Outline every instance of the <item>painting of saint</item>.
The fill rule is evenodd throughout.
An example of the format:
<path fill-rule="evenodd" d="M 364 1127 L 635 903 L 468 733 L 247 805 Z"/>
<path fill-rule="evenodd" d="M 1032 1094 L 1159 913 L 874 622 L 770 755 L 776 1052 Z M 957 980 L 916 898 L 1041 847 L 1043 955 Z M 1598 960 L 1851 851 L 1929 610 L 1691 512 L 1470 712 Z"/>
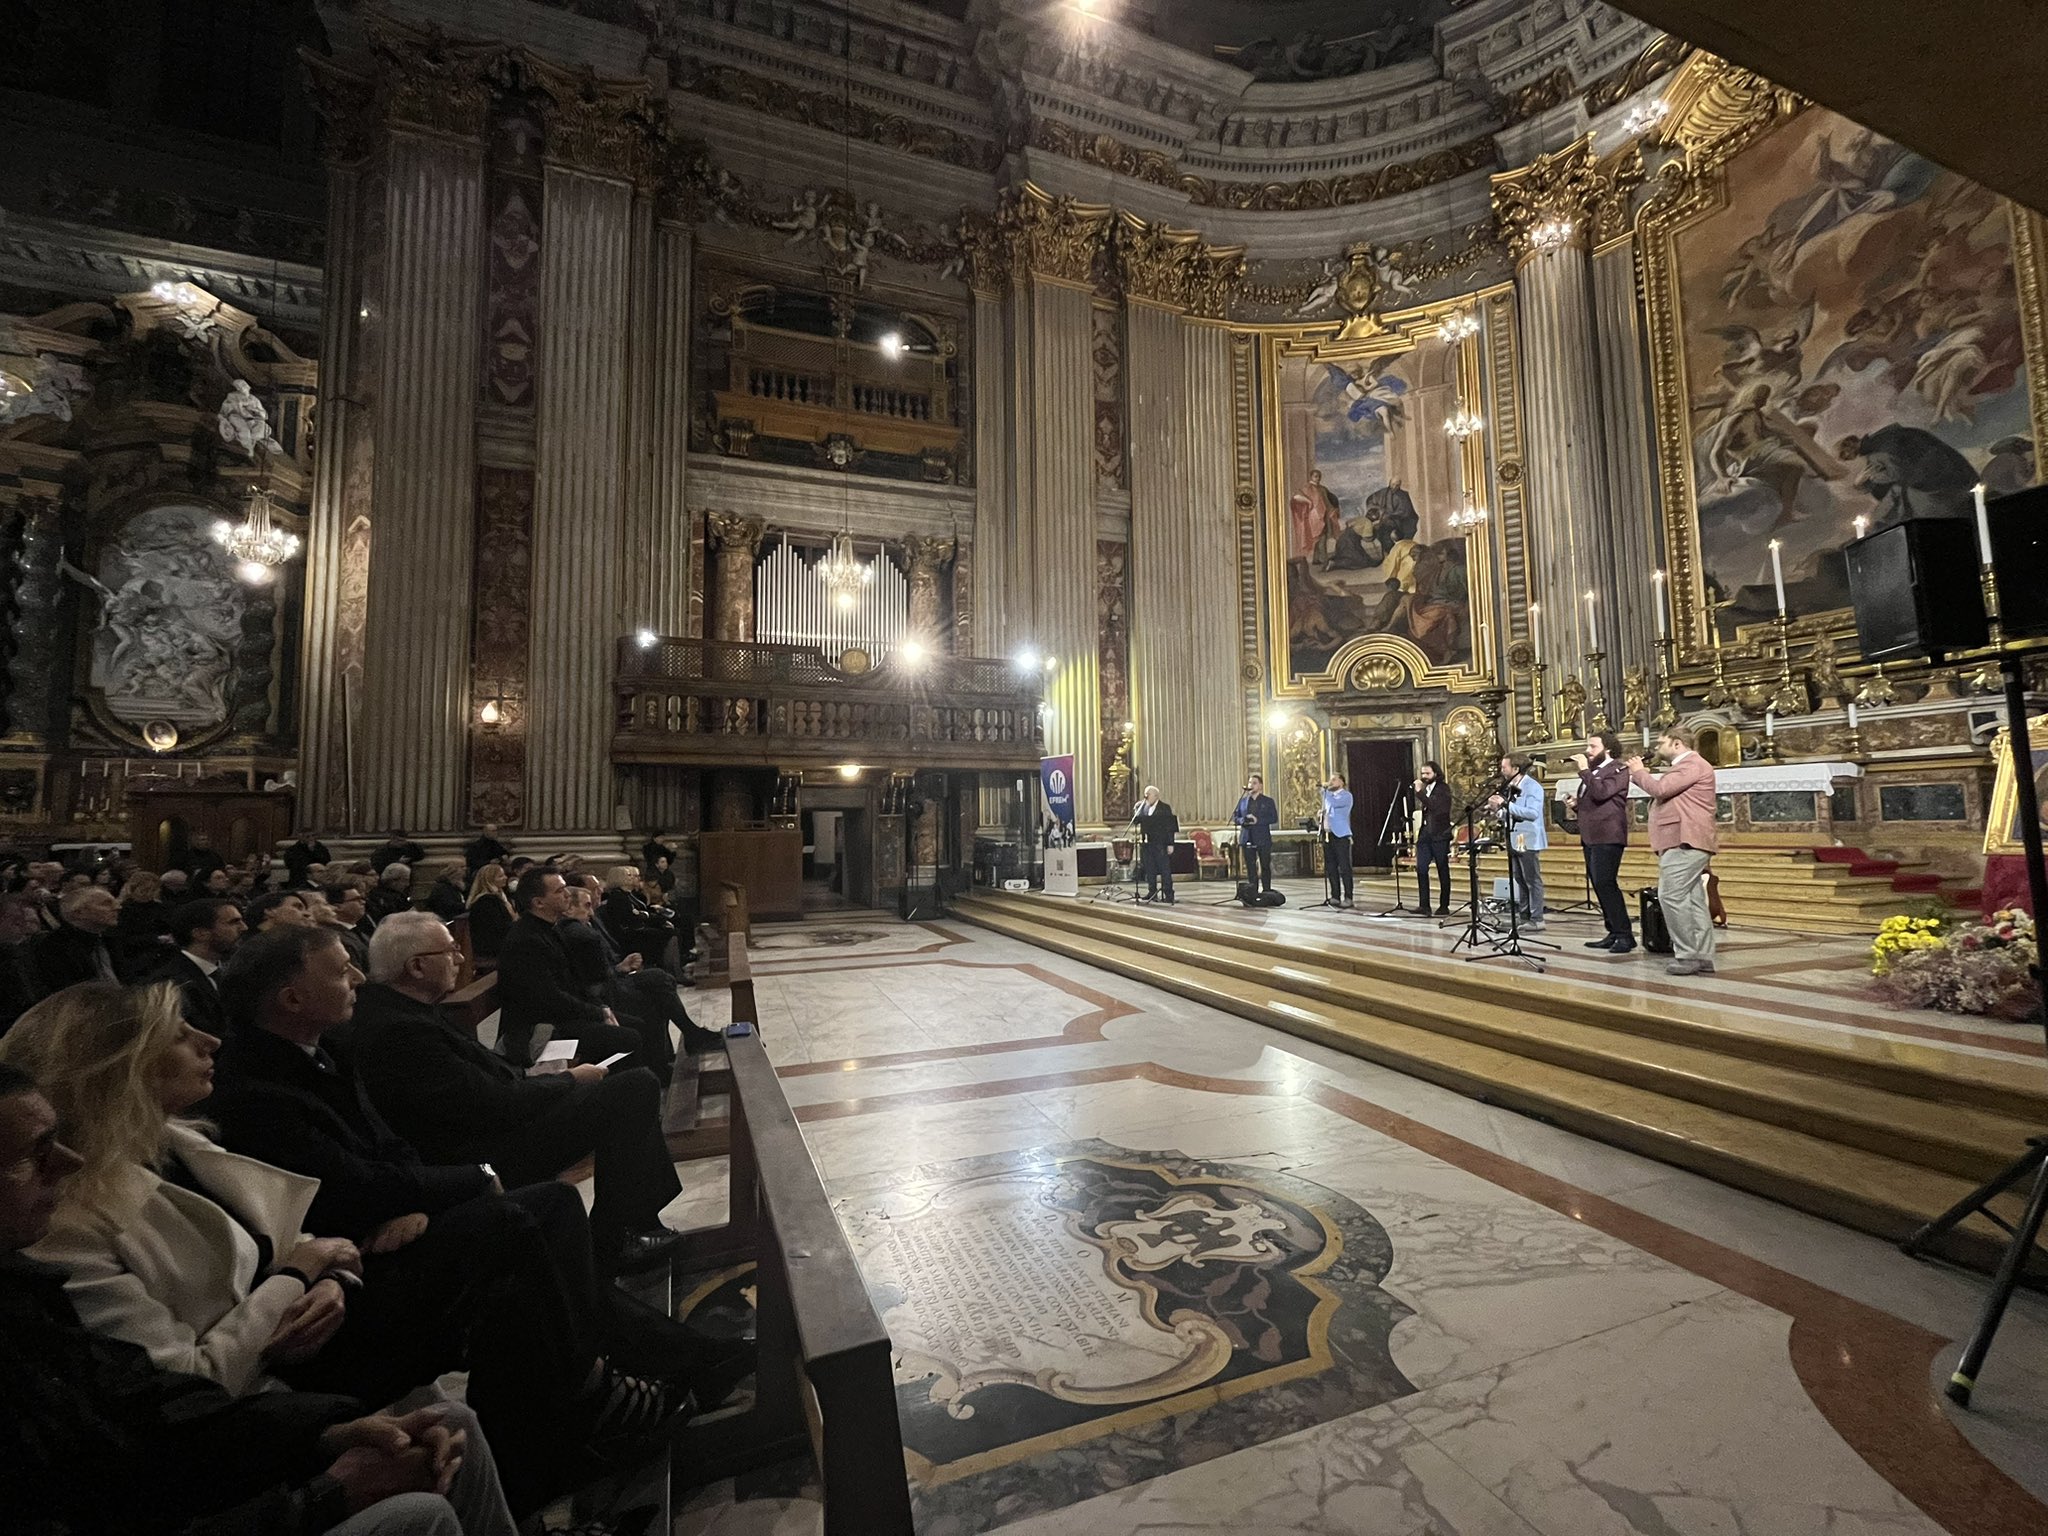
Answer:
<path fill-rule="evenodd" d="M 1433 339 L 1406 352 L 1343 360 L 1317 355 L 1282 355 L 1278 375 L 1285 527 L 1287 638 L 1292 676 L 1326 673 L 1345 646 L 1372 635 L 1400 639 L 1416 647 L 1428 667 L 1461 666 L 1471 661 L 1471 626 L 1464 537 L 1448 524 L 1463 496 L 1455 445 L 1441 425 L 1456 408 L 1456 352 Z"/>
<path fill-rule="evenodd" d="M 1842 118 L 1813 108 L 1777 127 L 1729 163 L 1726 206 L 1677 232 L 1675 244 L 1701 565 L 1710 600 L 1722 605 L 1723 625 L 1757 621 L 1775 613 L 1769 544 L 1779 540 L 1792 617 L 1845 608 L 1849 599 L 1843 550 L 1861 516 L 1872 530 L 1903 519 L 1970 519 L 1975 484 L 2014 490 L 2035 482 L 2036 468 L 2007 210 L 1993 194 Z"/>

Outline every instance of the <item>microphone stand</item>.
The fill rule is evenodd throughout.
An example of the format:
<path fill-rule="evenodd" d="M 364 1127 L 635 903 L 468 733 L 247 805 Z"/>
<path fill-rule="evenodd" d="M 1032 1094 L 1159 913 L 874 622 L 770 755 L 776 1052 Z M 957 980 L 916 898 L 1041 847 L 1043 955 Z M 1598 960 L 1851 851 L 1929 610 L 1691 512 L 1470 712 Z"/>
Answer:
<path fill-rule="evenodd" d="M 1317 903 L 1305 904 L 1300 910 L 1304 911 L 1322 909 L 1342 911 L 1337 896 L 1337 889 L 1329 868 L 1327 846 L 1332 840 L 1328 831 L 1328 808 L 1327 802 L 1318 817 L 1318 841 L 1324 845 L 1324 864 L 1325 897 Z"/>
<path fill-rule="evenodd" d="M 1385 847 L 1389 825 L 1395 829 L 1392 871 L 1395 901 L 1391 907 L 1370 915 L 1374 917 L 1389 917 L 1399 914 L 1408 915 L 1413 910 L 1406 907 L 1403 897 L 1400 870 L 1401 859 L 1408 850 L 1407 821 L 1405 817 L 1397 818 L 1397 813 L 1408 791 L 1398 786 L 1389 806 L 1380 831 L 1380 845 Z M 1417 872 L 1418 888 L 1420 880 L 1420 867 L 1418 861 Z"/>
<path fill-rule="evenodd" d="M 1469 919 L 1464 925 L 1465 931 L 1453 946 L 1452 953 L 1469 946 L 1476 948 L 1493 943 L 1494 930 L 1486 921 L 1480 894 L 1480 880 L 1478 868 L 1481 851 L 1475 828 L 1477 801 L 1464 807 L 1463 816 L 1467 836 L 1464 847 L 1468 871 L 1468 901 Z M 1475 954 L 1466 959 L 1484 958 Z M 1446 922 L 1439 927 L 1456 926 Z"/>
<path fill-rule="evenodd" d="M 1491 944 L 1493 953 L 1485 955 L 1473 954 L 1465 957 L 1468 961 L 1504 958 L 1519 960 L 1539 972 L 1545 971 L 1546 963 L 1542 958 L 1525 952 L 1519 926 L 1519 910 L 1522 891 L 1518 888 L 1512 819 L 1503 805 L 1502 816 L 1504 830 L 1503 843 L 1508 856 L 1509 884 L 1509 913 L 1508 930 L 1504 935 L 1496 934 Z M 1533 940 L 1528 942 L 1538 948 L 1558 948 L 1554 943 Z"/>

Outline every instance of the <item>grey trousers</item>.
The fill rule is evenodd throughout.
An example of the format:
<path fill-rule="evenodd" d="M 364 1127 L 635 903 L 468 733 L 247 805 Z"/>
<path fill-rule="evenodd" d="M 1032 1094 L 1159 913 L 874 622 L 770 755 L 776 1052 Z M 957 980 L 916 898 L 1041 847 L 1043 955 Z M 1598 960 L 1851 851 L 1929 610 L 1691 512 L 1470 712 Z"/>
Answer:
<path fill-rule="evenodd" d="M 517 1536 L 517 1526 L 506 1502 L 491 1449 L 472 1410 L 464 1403 L 444 1398 L 431 1388 L 412 1394 L 386 1411 L 402 1414 L 421 1407 L 434 1407 L 447 1428 L 467 1432 L 462 1463 L 446 1496 L 421 1493 L 401 1495 L 382 1500 L 331 1529 L 328 1536 Z"/>
<path fill-rule="evenodd" d="M 1514 883 L 1515 895 L 1530 922 L 1544 920 L 1544 889 L 1540 850 L 1517 850 L 1510 853 L 1514 868 Z"/>
<path fill-rule="evenodd" d="M 329 1536 L 464 1536 L 462 1525 L 448 1499 L 430 1493 L 408 1493 L 387 1497 L 330 1528 Z"/>
<path fill-rule="evenodd" d="M 1715 939 L 1704 878 L 1711 856 L 1707 851 L 1674 847 L 1659 854 L 1659 898 L 1672 942 L 1675 960 L 1714 962 Z"/>

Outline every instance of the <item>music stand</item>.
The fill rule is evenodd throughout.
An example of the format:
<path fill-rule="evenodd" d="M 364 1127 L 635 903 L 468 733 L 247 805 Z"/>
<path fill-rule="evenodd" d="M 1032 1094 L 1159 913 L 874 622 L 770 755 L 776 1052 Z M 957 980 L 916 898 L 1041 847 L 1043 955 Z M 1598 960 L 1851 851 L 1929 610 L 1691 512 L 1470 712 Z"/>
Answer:
<path fill-rule="evenodd" d="M 1484 851 L 1476 835 L 1475 818 L 1477 806 L 1469 803 L 1463 812 L 1467 836 L 1464 849 L 1468 870 L 1468 897 L 1469 921 L 1464 924 L 1466 932 L 1454 943 L 1452 953 L 1468 946 L 1477 947 L 1491 944 L 1496 931 L 1486 919 L 1480 893 L 1478 862 Z M 1439 927 L 1459 926 L 1452 923 L 1443 923 Z"/>
<path fill-rule="evenodd" d="M 1541 973 L 1548 963 L 1538 956 L 1527 953 L 1524 944 L 1537 948 L 1557 949 L 1557 944 L 1545 941 L 1523 939 L 1519 924 L 1520 891 L 1518 887 L 1514 849 L 1512 845 L 1512 821 L 1506 818 L 1504 809 L 1505 843 L 1508 856 L 1509 885 L 1508 926 L 1505 933 L 1496 932 L 1490 942 L 1491 954 L 1472 954 L 1465 957 L 1467 961 L 1486 960 L 1499 958 L 1519 960 Z"/>
<path fill-rule="evenodd" d="M 1404 903 L 1399 861 L 1408 850 L 1407 822 L 1405 817 L 1397 818 L 1397 813 L 1407 793 L 1405 787 L 1398 787 L 1391 800 L 1379 834 L 1379 845 L 1385 847 L 1389 828 L 1394 828 L 1394 851 L 1391 869 L 1395 899 L 1393 906 L 1369 915 L 1376 918 L 1390 917 L 1399 914 L 1409 915 L 1414 911 Z M 1419 903 L 1420 868 L 1418 863 L 1417 874 Z"/>

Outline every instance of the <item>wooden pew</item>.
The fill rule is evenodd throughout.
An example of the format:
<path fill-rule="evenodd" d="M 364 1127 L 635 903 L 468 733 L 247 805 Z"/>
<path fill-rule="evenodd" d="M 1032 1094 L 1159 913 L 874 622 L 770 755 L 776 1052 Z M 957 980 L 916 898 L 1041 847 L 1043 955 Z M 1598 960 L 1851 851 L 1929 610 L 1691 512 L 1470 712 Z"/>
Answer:
<path fill-rule="evenodd" d="M 758 1032 L 758 1016 L 743 933 L 728 939 L 733 1019 L 755 1030 L 726 1040 L 731 1075 L 730 1216 L 727 1226 L 695 1234 L 683 1264 L 692 1267 L 751 1259 L 755 1262 L 758 1365 L 754 1407 L 743 1417 L 714 1421 L 679 1445 L 676 1464 L 701 1482 L 709 1463 L 719 1465 L 719 1476 L 798 1453 L 807 1439 L 823 1488 L 824 1536 L 911 1536 L 914 1532 L 893 1379 L 891 1341 L 868 1296 L 863 1278 Z"/>

